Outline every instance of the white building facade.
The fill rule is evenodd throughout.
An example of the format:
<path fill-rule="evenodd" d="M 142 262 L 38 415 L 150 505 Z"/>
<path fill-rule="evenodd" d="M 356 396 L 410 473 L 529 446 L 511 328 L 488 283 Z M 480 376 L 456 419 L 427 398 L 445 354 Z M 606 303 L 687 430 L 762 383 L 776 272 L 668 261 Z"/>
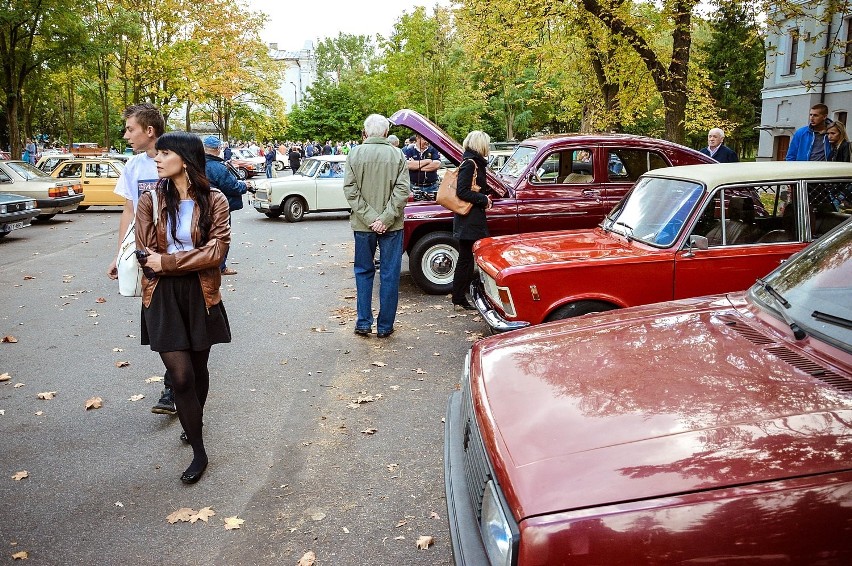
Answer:
<path fill-rule="evenodd" d="M 766 76 L 762 93 L 762 111 L 757 161 L 784 160 L 792 136 L 795 130 L 807 124 L 809 108 L 820 102 L 828 106 L 830 118 L 850 127 L 849 116 L 852 111 L 852 15 L 848 11 L 835 13 L 828 19 L 829 5 L 838 3 L 825 0 L 819 3 L 808 3 L 814 15 L 782 20 L 771 27 L 767 37 L 767 53 Z"/>
<path fill-rule="evenodd" d="M 288 113 L 297 105 L 301 103 L 309 88 L 316 79 L 316 58 L 313 41 L 306 41 L 302 49 L 298 51 L 289 51 L 279 50 L 277 43 L 269 43 L 269 55 L 273 60 L 281 62 L 284 67 L 283 79 L 279 85 L 277 91 L 286 104 Z"/>

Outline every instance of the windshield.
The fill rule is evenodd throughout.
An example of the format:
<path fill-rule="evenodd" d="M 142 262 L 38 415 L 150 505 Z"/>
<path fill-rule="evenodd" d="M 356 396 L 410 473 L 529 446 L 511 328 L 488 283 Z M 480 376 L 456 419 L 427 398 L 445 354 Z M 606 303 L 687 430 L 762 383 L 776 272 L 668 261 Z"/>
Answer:
<path fill-rule="evenodd" d="M 797 323 L 807 334 L 821 337 L 848 351 L 852 348 L 852 261 L 852 224 L 846 222 L 842 228 L 823 237 L 785 263 L 763 280 L 790 304 L 785 310 L 788 317 Z M 771 297 L 765 286 L 757 284 L 750 289 L 750 297 L 780 319 L 779 309 L 784 307 Z"/>
<path fill-rule="evenodd" d="M 303 161 L 301 165 L 296 174 L 306 176 L 312 177 L 315 175 L 318 168 L 321 162 L 315 159 L 308 159 Z"/>
<path fill-rule="evenodd" d="M 28 163 L 12 161 L 7 163 L 8 167 L 14 171 L 23 178 L 28 180 L 36 178 L 34 179 L 50 178 L 50 175 Z"/>
<path fill-rule="evenodd" d="M 513 177 L 517 177 L 522 174 L 532 159 L 536 152 L 535 148 L 519 146 L 508 159 L 500 170 L 499 174 Z"/>
<path fill-rule="evenodd" d="M 640 179 L 624 200 L 616 206 L 604 222 L 605 229 L 654 246 L 665 247 L 674 243 L 684 223 L 703 193 L 703 186 L 693 181 L 677 180 L 653 177 L 646 177 Z"/>

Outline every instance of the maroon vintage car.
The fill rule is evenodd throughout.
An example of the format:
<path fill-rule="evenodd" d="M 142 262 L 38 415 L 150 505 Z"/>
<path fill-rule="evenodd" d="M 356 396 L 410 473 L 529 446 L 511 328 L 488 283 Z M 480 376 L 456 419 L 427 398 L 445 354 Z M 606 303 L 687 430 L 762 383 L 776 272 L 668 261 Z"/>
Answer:
<path fill-rule="evenodd" d="M 633 135 L 599 134 L 589 135 L 565 134 L 531 138 L 521 143 L 499 171 L 487 171 L 488 185 L 506 197 L 497 199 L 487 214 L 490 235 L 515 234 L 547 230 L 558 230 L 593 227 L 624 196 L 640 175 L 650 170 L 671 166 L 715 162 L 697 151 L 666 141 Z M 449 293 L 458 253 L 452 235 L 452 213 L 433 202 L 412 202 L 405 208 L 404 249 L 409 253 L 409 268 L 415 283 L 428 294 Z M 409 128 L 424 136 L 451 162 L 459 163 L 463 152 L 461 146 L 444 131 L 424 117 L 411 110 L 400 110 L 390 117 L 392 124 Z"/>
<path fill-rule="evenodd" d="M 472 291 L 474 302 L 492 331 L 506 331 L 533 324 L 623 307 L 743 289 L 813 240 L 849 218 L 852 211 L 852 165 L 847 163 L 769 162 L 704 165 L 663 169 L 648 173 L 597 228 L 481 239 L 473 249 L 480 278 Z"/>
<path fill-rule="evenodd" d="M 450 398 L 445 431 L 445 474 L 449 522 L 456 564 L 529 566 L 576 565 L 852 565 L 852 224 L 846 223 L 792 258 L 745 293 L 689 299 L 610 312 L 533 327 L 476 342 L 468 356 L 460 390 Z"/>

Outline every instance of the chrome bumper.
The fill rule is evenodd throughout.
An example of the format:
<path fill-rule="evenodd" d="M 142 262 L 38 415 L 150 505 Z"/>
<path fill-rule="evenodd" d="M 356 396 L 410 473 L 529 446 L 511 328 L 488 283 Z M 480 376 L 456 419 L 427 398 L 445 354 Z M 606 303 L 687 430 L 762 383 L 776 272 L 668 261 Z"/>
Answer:
<path fill-rule="evenodd" d="M 484 291 L 481 281 L 475 279 L 471 285 L 470 293 L 476 308 L 487 324 L 492 333 L 502 333 L 527 327 L 531 323 L 524 321 L 508 321 L 499 314 L 491 305 Z"/>

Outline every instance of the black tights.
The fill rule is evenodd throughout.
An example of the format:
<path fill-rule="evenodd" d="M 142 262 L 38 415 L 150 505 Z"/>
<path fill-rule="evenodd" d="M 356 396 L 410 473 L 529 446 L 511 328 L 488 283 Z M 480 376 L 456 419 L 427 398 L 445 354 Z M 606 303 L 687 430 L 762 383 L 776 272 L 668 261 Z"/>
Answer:
<path fill-rule="evenodd" d="M 207 365 L 210 349 L 199 351 L 188 350 L 165 352 L 160 353 L 161 358 L 171 378 L 176 407 L 179 420 L 193 449 L 194 456 L 193 461 L 187 472 L 195 471 L 207 465 L 207 457 L 202 438 L 202 430 L 203 408 L 209 391 L 209 373 Z"/>

